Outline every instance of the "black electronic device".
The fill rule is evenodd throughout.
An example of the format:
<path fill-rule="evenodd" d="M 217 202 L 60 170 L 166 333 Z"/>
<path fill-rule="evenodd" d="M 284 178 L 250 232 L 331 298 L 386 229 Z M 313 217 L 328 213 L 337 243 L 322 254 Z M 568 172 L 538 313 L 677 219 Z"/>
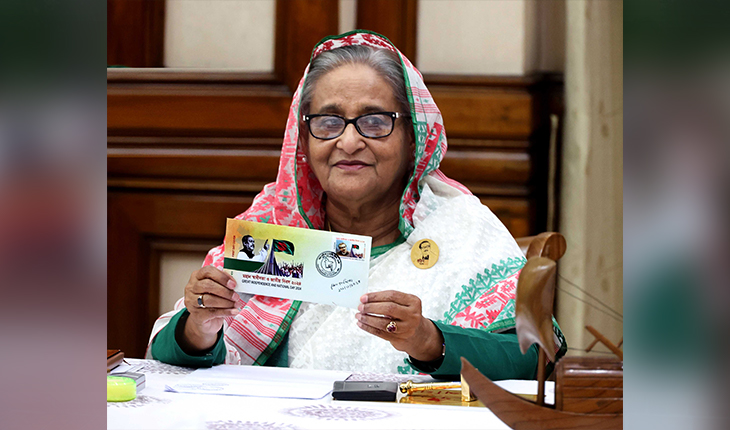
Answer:
<path fill-rule="evenodd" d="M 395 382 L 352 381 L 335 381 L 332 395 L 335 400 L 364 401 L 395 401 L 399 388 L 399 384 Z"/>

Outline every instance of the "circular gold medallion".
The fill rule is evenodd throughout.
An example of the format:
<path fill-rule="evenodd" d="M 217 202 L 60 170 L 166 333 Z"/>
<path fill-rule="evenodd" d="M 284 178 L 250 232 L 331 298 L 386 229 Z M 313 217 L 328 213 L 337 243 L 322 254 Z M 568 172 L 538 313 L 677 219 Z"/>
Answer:
<path fill-rule="evenodd" d="M 411 250 L 411 259 L 416 268 L 427 269 L 435 265 L 439 257 L 439 249 L 436 243 L 430 239 L 422 239 L 414 244 Z"/>

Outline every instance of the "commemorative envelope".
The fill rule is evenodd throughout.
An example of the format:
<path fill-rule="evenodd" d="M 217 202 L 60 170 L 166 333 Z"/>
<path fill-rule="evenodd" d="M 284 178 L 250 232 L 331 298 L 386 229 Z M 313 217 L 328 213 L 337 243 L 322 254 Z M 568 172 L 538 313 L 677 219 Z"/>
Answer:
<path fill-rule="evenodd" d="M 259 223 L 228 218 L 224 246 L 224 267 L 236 280 L 238 292 L 356 308 L 362 295 L 367 292 L 367 287 L 372 237 Z"/>

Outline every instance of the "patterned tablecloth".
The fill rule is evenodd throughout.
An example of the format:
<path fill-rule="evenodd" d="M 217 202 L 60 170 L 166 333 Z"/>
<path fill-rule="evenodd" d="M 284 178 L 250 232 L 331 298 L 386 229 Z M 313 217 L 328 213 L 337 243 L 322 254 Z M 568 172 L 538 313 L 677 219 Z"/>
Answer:
<path fill-rule="evenodd" d="M 487 409 L 482 407 L 470 408 L 458 406 L 402 404 L 395 403 L 335 401 L 329 395 L 320 400 L 308 400 L 189 394 L 166 392 L 165 385 L 171 386 L 195 369 L 174 366 L 151 360 L 128 359 L 130 364 L 146 375 L 146 386 L 133 401 L 107 404 L 107 429 L 208 429 L 213 430 L 254 429 L 259 430 L 292 429 L 422 429 L 508 429 L 506 425 Z M 356 373 L 349 379 L 366 380 L 404 380 L 403 375 L 377 375 Z"/>

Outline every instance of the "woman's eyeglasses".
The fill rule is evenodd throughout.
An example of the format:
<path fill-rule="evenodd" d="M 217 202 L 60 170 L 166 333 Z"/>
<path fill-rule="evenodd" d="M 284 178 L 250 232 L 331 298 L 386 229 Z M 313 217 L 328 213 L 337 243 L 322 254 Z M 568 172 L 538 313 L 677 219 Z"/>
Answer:
<path fill-rule="evenodd" d="M 311 136 L 321 140 L 328 140 L 336 138 L 343 134 L 348 124 L 353 124 L 360 135 L 367 138 L 383 138 L 389 136 L 392 132 L 394 128 L 395 119 L 406 116 L 397 112 L 376 112 L 362 115 L 348 120 L 344 116 L 329 114 L 302 115 L 302 119 L 307 123 Z"/>

